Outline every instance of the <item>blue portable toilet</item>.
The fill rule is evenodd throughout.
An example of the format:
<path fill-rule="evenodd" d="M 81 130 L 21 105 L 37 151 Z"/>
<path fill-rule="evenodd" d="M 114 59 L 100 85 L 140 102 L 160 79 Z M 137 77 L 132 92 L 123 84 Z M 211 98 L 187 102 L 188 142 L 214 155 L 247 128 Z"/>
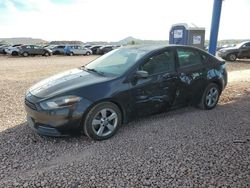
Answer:
<path fill-rule="evenodd" d="M 171 27 L 169 35 L 169 44 L 174 44 L 189 45 L 194 46 L 199 48 L 204 49 L 205 37 L 205 28 L 197 27 L 197 26 L 193 24 L 189 25 L 185 23 L 181 23 L 179 24 L 175 24 Z"/>

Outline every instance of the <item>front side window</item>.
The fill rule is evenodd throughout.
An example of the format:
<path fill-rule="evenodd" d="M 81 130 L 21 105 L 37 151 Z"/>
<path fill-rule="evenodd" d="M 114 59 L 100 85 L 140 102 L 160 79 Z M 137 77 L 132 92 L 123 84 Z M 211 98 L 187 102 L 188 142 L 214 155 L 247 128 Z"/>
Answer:
<path fill-rule="evenodd" d="M 148 72 L 149 75 L 158 74 L 164 72 L 170 72 L 175 70 L 175 59 L 174 52 L 170 50 L 169 51 L 165 51 L 164 53 L 159 54 L 152 57 L 145 63 L 141 66 L 140 65 L 139 70 L 143 70 Z"/>
<path fill-rule="evenodd" d="M 177 53 L 179 61 L 179 66 L 182 67 L 188 67 L 193 65 L 197 65 L 202 63 L 201 54 L 197 51 L 193 49 L 177 49 Z"/>

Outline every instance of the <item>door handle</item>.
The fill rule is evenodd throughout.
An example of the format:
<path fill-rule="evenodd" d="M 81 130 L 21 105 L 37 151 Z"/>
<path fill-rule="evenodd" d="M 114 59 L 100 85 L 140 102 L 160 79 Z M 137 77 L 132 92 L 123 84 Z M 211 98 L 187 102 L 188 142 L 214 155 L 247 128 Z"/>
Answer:
<path fill-rule="evenodd" d="M 137 100 L 146 100 L 150 97 L 146 96 L 137 96 L 137 98 L 136 96 Z"/>
<path fill-rule="evenodd" d="M 164 74 L 162 77 L 165 79 L 171 78 L 173 76 L 171 74 L 167 73 L 168 74 Z"/>
<path fill-rule="evenodd" d="M 161 77 L 163 77 L 163 79 L 167 80 L 175 78 L 176 78 L 178 77 L 174 74 L 169 73 L 165 74 Z"/>

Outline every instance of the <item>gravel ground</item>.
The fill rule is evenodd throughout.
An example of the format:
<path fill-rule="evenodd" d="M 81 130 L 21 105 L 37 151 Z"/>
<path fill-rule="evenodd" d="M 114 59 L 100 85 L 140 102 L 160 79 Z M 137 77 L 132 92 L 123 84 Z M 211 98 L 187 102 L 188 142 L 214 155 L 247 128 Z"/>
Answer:
<path fill-rule="evenodd" d="M 92 141 L 84 136 L 61 138 L 42 137 L 36 134 L 26 126 L 25 113 L 23 105 L 23 98 L 26 90 L 34 83 L 43 78 L 58 72 L 79 66 L 97 57 L 93 56 L 87 57 L 40 57 L 16 58 L 0 56 L 0 105 L 0 187 L 115 187 L 235 187 L 250 187 L 250 61 L 241 61 L 234 63 L 227 63 L 229 74 L 229 83 L 227 89 L 223 92 L 219 104 L 213 111 L 203 111 L 192 107 L 188 107 L 165 113 L 144 118 L 122 126 L 115 136 L 108 140 L 100 142 Z"/>

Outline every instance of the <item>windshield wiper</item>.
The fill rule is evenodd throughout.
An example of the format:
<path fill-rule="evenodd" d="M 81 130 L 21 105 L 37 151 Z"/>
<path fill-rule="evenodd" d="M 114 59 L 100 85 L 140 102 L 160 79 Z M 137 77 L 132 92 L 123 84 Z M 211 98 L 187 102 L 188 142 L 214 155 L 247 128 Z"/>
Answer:
<path fill-rule="evenodd" d="M 85 68 L 85 70 L 97 73 L 98 74 L 103 76 L 106 75 L 102 72 L 95 69 L 91 69 Z"/>
<path fill-rule="evenodd" d="M 87 70 L 86 69 L 85 65 L 81 65 L 83 66 L 79 67 L 79 69 L 83 70 Z"/>

